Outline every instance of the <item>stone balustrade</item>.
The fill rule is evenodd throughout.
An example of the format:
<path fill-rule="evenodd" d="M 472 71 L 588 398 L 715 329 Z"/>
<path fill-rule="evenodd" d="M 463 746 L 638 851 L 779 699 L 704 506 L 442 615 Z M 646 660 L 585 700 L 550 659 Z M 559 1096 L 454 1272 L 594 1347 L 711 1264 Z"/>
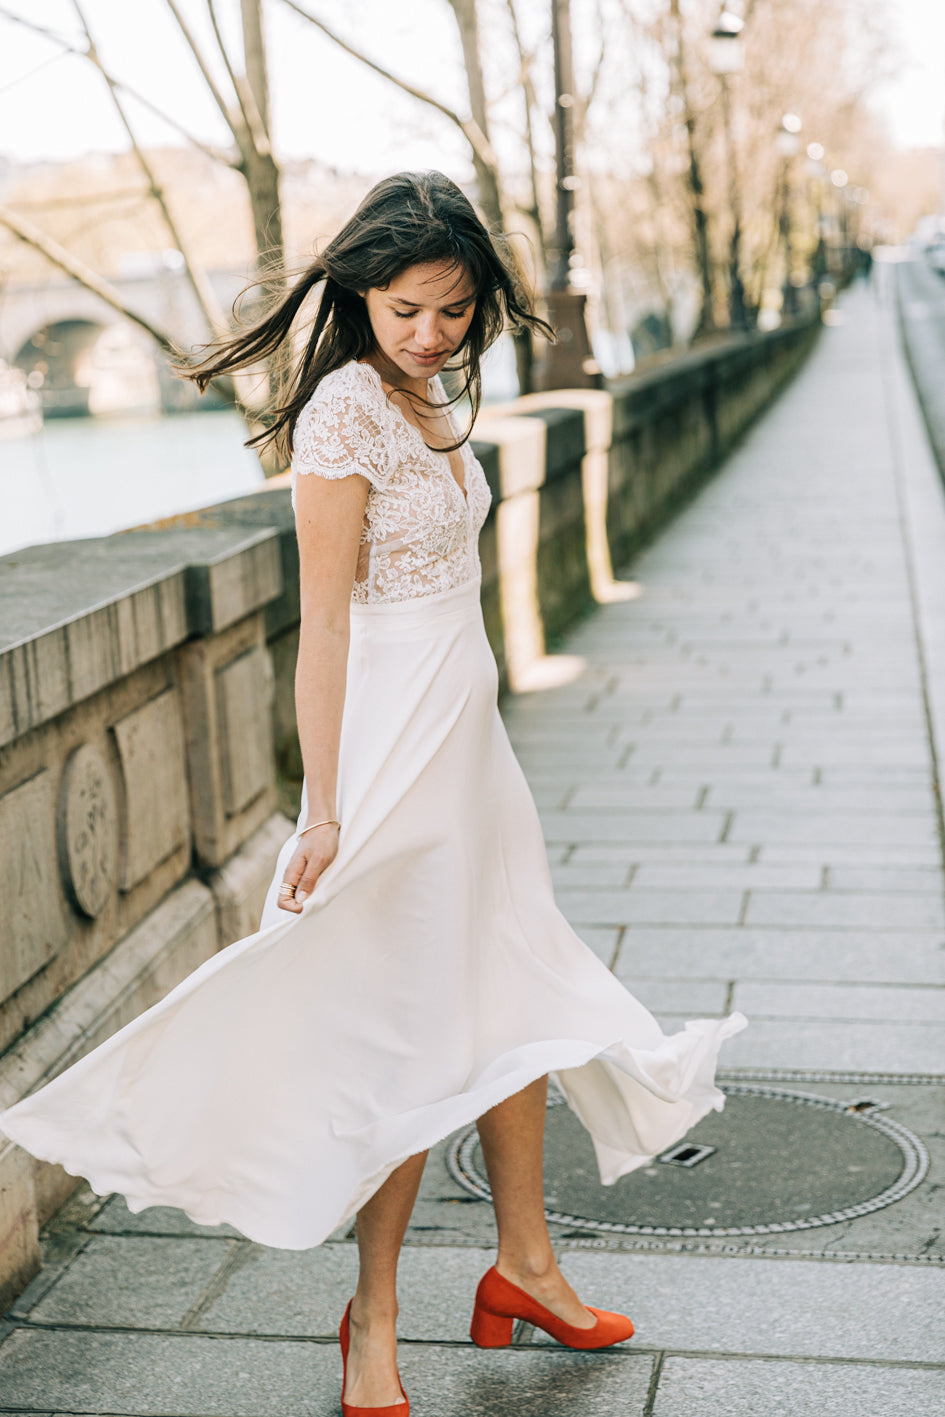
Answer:
<path fill-rule="evenodd" d="M 217 949 L 254 930 L 301 775 L 292 684 L 299 620 L 298 565 L 288 488 L 277 478 L 260 492 L 155 526 L 104 538 L 34 547 L 0 558 L 0 1098 L 3 1108 L 51 1078 L 156 1000 Z M 547 683 L 554 637 L 587 606 L 620 593 L 613 574 L 712 468 L 799 364 L 817 332 L 812 320 L 769 334 L 733 338 L 600 390 L 534 395 L 482 413 L 474 442 L 495 496 L 482 541 L 484 615 L 505 686 L 520 690 Z M 68 1196 L 74 1179 L 0 1139 L 0 1310 L 38 1268 L 38 1228 Z"/>

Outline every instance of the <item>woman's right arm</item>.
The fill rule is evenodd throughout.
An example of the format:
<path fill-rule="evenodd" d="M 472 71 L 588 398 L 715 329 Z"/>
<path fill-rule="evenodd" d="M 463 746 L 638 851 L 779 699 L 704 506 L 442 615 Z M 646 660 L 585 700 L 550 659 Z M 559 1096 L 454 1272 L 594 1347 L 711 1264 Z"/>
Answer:
<path fill-rule="evenodd" d="M 354 473 L 336 479 L 313 474 L 296 477 L 296 522 L 300 561 L 301 629 L 295 684 L 296 713 L 308 803 L 308 825 L 338 818 L 336 797 L 338 756 L 345 692 L 349 629 L 349 612 L 369 483 L 365 476 Z M 298 913 L 318 879 L 337 854 L 338 828 L 327 824 L 303 835 L 282 879 L 296 888 L 294 897 L 279 896 L 281 908 Z"/>

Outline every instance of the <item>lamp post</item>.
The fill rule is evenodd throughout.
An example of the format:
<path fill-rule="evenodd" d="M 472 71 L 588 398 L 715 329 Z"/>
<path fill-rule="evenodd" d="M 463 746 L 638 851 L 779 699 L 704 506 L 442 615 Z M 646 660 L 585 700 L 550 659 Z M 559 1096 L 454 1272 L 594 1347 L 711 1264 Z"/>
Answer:
<path fill-rule="evenodd" d="M 831 171 L 830 182 L 836 193 L 837 222 L 840 248 L 839 260 L 841 275 L 846 273 L 850 262 L 849 239 L 849 210 L 846 200 L 849 177 L 844 169 L 838 168 Z"/>
<path fill-rule="evenodd" d="M 826 247 L 825 243 L 826 223 L 824 208 L 824 183 L 826 176 L 826 169 L 823 161 L 825 154 L 824 146 L 818 142 L 813 142 L 806 145 L 807 169 L 814 195 L 812 203 L 815 226 L 816 242 L 812 260 L 812 274 L 815 286 L 819 286 L 821 280 L 827 272 Z"/>
<path fill-rule="evenodd" d="M 785 274 L 782 289 L 782 308 L 785 315 L 794 316 L 798 311 L 797 292 L 793 282 L 793 249 L 791 215 L 791 192 L 790 179 L 791 165 L 800 148 L 799 134 L 802 128 L 802 121 L 796 114 L 787 113 L 783 117 L 776 136 L 776 146 L 783 159 L 779 219 L 780 234 L 784 252 Z"/>
<path fill-rule="evenodd" d="M 575 194 L 581 184 L 574 170 L 574 95 L 570 19 L 570 0 L 553 0 L 552 9 L 555 96 L 556 224 L 547 301 L 550 319 L 557 333 L 557 343 L 550 346 L 540 381 L 544 389 L 600 386 L 600 371 L 593 357 L 586 325 L 586 295 L 574 287 L 572 276 L 575 255 L 573 226 Z"/>
<path fill-rule="evenodd" d="M 740 269 L 741 225 L 741 203 L 738 176 L 737 151 L 733 132 L 729 78 L 744 68 L 743 19 L 731 12 L 724 9 L 710 37 L 709 48 L 709 63 L 713 72 L 720 78 L 724 128 L 729 168 L 729 199 L 732 221 L 729 263 L 729 308 L 730 326 L 734 329 L 745 329 L 747 325 L 744 292 Z"/>

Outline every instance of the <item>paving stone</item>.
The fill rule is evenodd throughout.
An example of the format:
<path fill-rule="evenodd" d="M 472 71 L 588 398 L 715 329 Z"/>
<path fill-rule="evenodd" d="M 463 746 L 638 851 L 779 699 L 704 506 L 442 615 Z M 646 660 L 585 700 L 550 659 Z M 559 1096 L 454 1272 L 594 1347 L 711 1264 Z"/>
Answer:
<path fill-rule="evenodd" d="M 865 1263 L 855 1267 L 799 1261 L 691 1256 L 616 1255 L 585 1251 L 565 1253 L 561 1268 L 587 1304 L 629 1313 L 636 1325 L 636 1339 L 642 1346 L 680 1351 L 941 1362 L 945 1344 L 945 1271 Z"/>
<path fill-rule="evenodd" d="M 821 1363 L 766 1360 L 726 1360 L 668 1357 L 661 1370 L 653 1417 L 873 1417 L 939 1417 L 945 1407 L 945 1371 L 881 1366 L 875 1364 Z"/>
<path fill-rule="evenodd" d="M 897 864 L 915 868 L 920 867 L 941 869 L 941 851 L 937 844 L 917 845 L 886 844 L 873 846 L 868 844 L 847 845 L 835 843 L 801 842 L 789 844 L 765 844 L 758 847 L 758 861 L 765 863 L 778 863 L 817 860 L 831 867 L 847 865 L 866 867 L 872 865 L 884 866 Z"/>
<path fill-rule="evenodd" d="M 945 877 L 940 866 L 928 867 L 854 866 L 831 865 L 827 871 L 826 889 L 839 891 L 908 892 L 920 893 L 928 892 L 940 897 L 945 889 Z"/>
<path fill-rule="evenodd" d="M 562 890 L 556 893 L 559 907 L 570 920 L 607 924 L 664 924 L 735 925 L 739 919 L 744 901 L 744 893 L 737 891 L 650 891 L 631 888 L 624 890 Z"/>
<path fill-rule="evenodd" d="M 333 1338 L 337 1333 L 340 1319 L 357 1283 L 358 1257 L 355 1244 L 332 1244 L 305 1251 L 297 1252 L 247 1245 L 240 1264 L 227 1273 L 222 1291 L 202 1311 L 192 1327 L 207 1332 Z"/>
<path fill-rule="evenodd" d="M 0 1391 L 9 1410 L 30 1411 L 50 1408 L 70 1414 L 121 1414 L 125 1417 L 312 1417 L 336 1417 L 342 1366 L 336 1345 L 190 1335 L 21 1329 L 13 1333 L 0 1348 Z"/>
<path fill-rule="evenodd" d="M 776 808 L 796 813 L 843 812 L 863 810 L 890 812 L 915 812 L 926 814 L 935 807 L 927 779 L 915 785 L 889 784 L 852 784 L 848 786 L 826 786 L 822 783 L 800 786 L 796 783 L 756 782 L 746 783 L 732 779 L 713 783 L 709 788 L 702 805 L 715 809 L 732 810 L 748 807 Z"/>
<path fill-rule="evenodd" d="M 841 787 L 868 784 L 882 787 L 913 786 L 921 783 L 929 786 L 929 768 L 883 766 L 877 763 L 870 765 L 827 763 L 820 766 L 818 779 L 825 787 Z"/>
<path fill-rule="evenodd" d="M 902 986 L 892 988 L 873 985 L 844 986 L 821 983 L 813 984 L 768 984 L 740 980 L 735 986 L 733 1005 L 756 1020 L 760 1017 L 788 1017 L 804 1019 L 831 1019 L 945 1023 L 945 991 L 943 987 L 913 988 Z"/>
<path fill-rule="evenodd" d="M 233 1242 L 221 1239 L 186 1239 L 96 1235 L 31 1312 L 31 1319 L 45 1323 L 73 1323 L 150 1328 L 178 1326 L 231 1254 Z"/>
<path fill-rule="evenodd" d="M 356 1284 L 358 1268 L 357 1250 L 355 1244 L 336 1244 L 298 1253 L 254 1247 L 256 1252 L 230 1274 L 225 1289 L 202 1314 L 196 1326 L 207 1332 L 333 1337 Z M 434 1342 L 467 1342 L 474 1294 L 480 1277 L 494 1261 L 494 1251 L 458 1247 L 406 1246 L 401 1255 L 398 1284 L 400 1305 L 398 1331 L 401 1339 Z"/>
<path fill-rule="evenodd" d="M 399 1364 L 415 1417 L 643 1417 L 654 1363 L 651 1356 L 621 1351 L 582 1354 L 559 1349 L 517 1348 L 495 1352 L 465 1349 L 412 1348 L 403 1345 Z"/>
<path fill-rule="evenodd" d="M 552 879 L 556 891 L 585 887 L 622 886 L 626 884 L 632 868 L 624 859 L 608 862 L 558 865 L 552 868 Z"/>
<path fill-rule="evenodd" d="M 590 843 L 624 842 L 629 843 L 683 842 L 701 844 L 719 840 L 727 820 L 725 814 L 713 812 L 656 811 L 650 810 L 631 814 L 612 812 L 541 812 L 545 840 L 549 842 Z"/>
<path fill-rule="evenodd" d="M 625 933 L 615 968 L 617 976 L 632 984 L 634 977 L 689 977 L 802 981 L 903 983 L 928 985 L 945 983 L 945 952 L 942 932 L 845 931 L 732 929 L 652 927 L 634 926 Z"/>
<path fill-rule="evenodd" d="M 598 927 L 582 924 L 576 930 L 580 937 L 609 968 L 616 954 L 618 943 L 622 934 L 622 927 Z"/>
<path fill-rule="evenodd" d="M 820 890 L 823 880 L 823 868 L 813 861 L 770 865 L 755 863 L 741 865 L 644 863 L 637 868 L 632 883 L 633 889 L 716 890 L 730 889 L 740 891 L 769 890 Z"/>
<path fill-rule="evenodd" d="M 718 773 L 726 771 L 729 764 L 735 764 L 747 767 L 760 767 L 774 763 L 777 746 L 777 741 L 773 738 L 766 743 L 737 746 L 722 744 L 713 746 L 694 744 L 652 744 L 643 739 L 625 749 L 630 755 L 626 760 L 632 765 L 637 766 L 646 763 L 696 764 L 704 771 Z"/>
<path fill-rule="evenodd" d="M 697 765 L 680 766 L 669 762 L 658 769 L 658 783 L 685 785 L 692 784 L 709 788 L 722 785 L 750 793 L 757 789 L 761 791 L 761 804 L 768 803 L 768 793 L 815 790 L 817 784 L 814 766 L 786 768 L 777 764 L 760 767 L 746 767 L 726 765 L 724 773 L 716 771 L 708 773 Z"/>
<path fill-rule="evenodd" d="M 795 892 L 760 892 L 749 897 L 745 920 L 747 925 L 817 926 L 854 928 L 861 930 L 892 928 L 900 929 L 945 927 L 945 903 L 939 896 L 928 894 L 881 894 L 862 892 L 826 892 L 818 894 Z"/>
<path fill-rule="evenodd" d="M 577 844 L 568 852 L 568 864 L 578 865 L 619 861 L 628 861 L 631 865 L 650 862 L 693 865 L 722 863 L 748 864 L 753 849 L 748 845 L 716 842 L 698 844 L 680 843 L 655 843 L 639 842 L 616 844 Z"/>
<path fill-rule="evenodd" d="M 675 1015 L 691 1018 L 721 1015 L 725 1010 L 729 986 L 725 981 L 714 980 L 646 979 L 635 983 L 631 992 L 656 1016 Z"/>
<path fill-rule="evenodd" d="M 656 785 L 652 786 L 624 785 L 612 775 L 604 785 L 583 786 L 576 789 L 567 803 L 567 810 L 585 810 L 589 808 L 628 810 L 639 808 L 669 808 L 694 809 L 699 805 L 700 790 L 691 786 Z"/>
<path fill-rule="evenodd" d="M 779 758 L 787 766 L 812 762 L 833 766 L 841 764 L 864 765 L 875 762 L 893 766 L 912 766 L 927 771 L 931 770 L 928 744 L 920 741 L 916 743 L 891 741 L 887 739 L 879 742 L 871 740 L 859 741 L 831 742 L 825 752 L 825 745 L 811 741 L 804 743 L 785 743 Z"/>
<path fill-rule="evenodd" d="M 748 841 L 762 843 L 821 843 L 831 846 L 835 843 L 903 846 L 909 844 L 932 847 L 937 841 L 937 827 L 933 815 L 890 813 L 855 814 L 835 812 L 823 812 L 815 814 L 746 810 L 736 811 L 727 839 L 736 842 Z"/>
<path fill-rule="evenodd" d="M 242 1238 L 239 1232 L 229 1225 L 211 1226 L 201 1226 L 192 1221 L 180 1210 L 168 1207 L 149 1207 L 138 1213 L 130 1212 L 122 1197 L 116 1195 L 111 1197 L 90 1224 L 91 1229 L 98 1232 L 122 1234 L 133 1233 L 174 1236 L 205 1236 L 209 1238 Z"/>
<path fill-rule="evenodd" d="M 945 1072 L 945 1031 L 940 1023 L 915 1022 L 901 1023 L 807 1020 L 757 1020 L 750 1020 L 751 1027 L 726 1043 L 724 1061 L 725 1067 L 767 1067 L 880 1072 L 939 1074 Z"/>

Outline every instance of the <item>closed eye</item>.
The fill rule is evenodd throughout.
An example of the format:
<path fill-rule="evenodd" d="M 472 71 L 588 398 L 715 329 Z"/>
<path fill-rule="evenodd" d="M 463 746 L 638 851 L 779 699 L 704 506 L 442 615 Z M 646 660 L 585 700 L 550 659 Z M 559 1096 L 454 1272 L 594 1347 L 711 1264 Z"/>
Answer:
<path fill-rule="evenodd" d="M 444 310 L 442 313 L 449 319 L 457 320 L 465 318 L 468 309 L 464 309 L 460 310 Z M 411 310 L 405 311 L 395 310 L 394 313 L 397 318 L 404 319 L 410 319 L 414 318 L 416 314 L 416 310 Z"/>

